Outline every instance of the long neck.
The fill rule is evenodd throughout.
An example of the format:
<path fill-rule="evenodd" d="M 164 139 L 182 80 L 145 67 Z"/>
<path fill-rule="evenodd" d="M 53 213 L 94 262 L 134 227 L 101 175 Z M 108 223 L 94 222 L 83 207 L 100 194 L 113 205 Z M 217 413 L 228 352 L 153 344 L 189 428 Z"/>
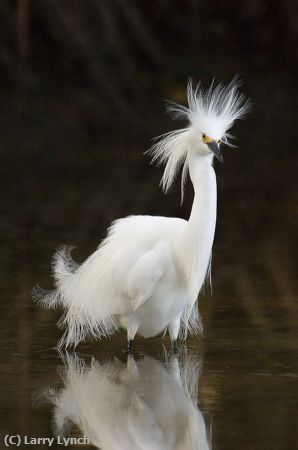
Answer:
<path fill-rule="evenodd" d="M 194 190 L 194 198 L 191 213 L 188 221 L 187 228 L 187 233 L 196 233 L 191 237 L 194 238 L 193 242 L 198 244 L 202 247 L 206 247 L 212 236 L 211 248 L 212 246 L 216 220 L 217 194 L 216 178 L 214 170 L 212 166 L 212 155 L 203 157 L 190 154 L 189 157 L 189 171 Z M 205 240 L 209 237 L 208 241 Z"/>
<path fill-rule="evenodd" d="M 191 180 L 193 184 L 195 194 L 191 213 L 188 221 L 180 237 L 177 242 L 178 257 L 182 264 L 182 268 L 186 277 L 191 303 L 195 301 L 204 282 L 210 261 L 215 229 L 216 219 L 217 197 L 216 178 L 214 170 L 212 166 L 212 156 L 200 156 L 193 154 L 189 154 L 189 168 Z"/>

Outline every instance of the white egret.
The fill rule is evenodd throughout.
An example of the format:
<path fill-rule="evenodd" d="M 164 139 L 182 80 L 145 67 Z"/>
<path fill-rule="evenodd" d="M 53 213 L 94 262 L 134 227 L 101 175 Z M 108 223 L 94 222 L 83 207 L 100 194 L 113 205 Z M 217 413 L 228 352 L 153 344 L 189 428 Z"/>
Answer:
<path fill-rule="evenodd" d="M 69 247 L 62 247 L 54 256 L 53 267 L 56 289 L 49 292 L 38 290 L 35 294 L 45 307 L 63 306 L 65 311 L 59 322 L 66 330 L 59 345 L 75 345 L 88 336 L 100 337 L 110 335 L 120 328 L 126 329 L 129 349 L 137 333 L 146 338 L 155 336 L 167 330 L 174 345 L 179 334 L 186 338 L 188 332 L 195 334 L 201 333 L 202 327 L 197 302 L 199 293 L 206 277 L 210 273 L 211 255 L 216 222 L 217 196 L 216 178 L 213 166 L 214 156 L 222 162 L 221 143 L 228 145 L 231 135 L 227 132 L 236 120 L 243 116 L 249 109 L 249 103 L 239 91 L 239 83 L 235 79 L 227 85 L 213 84 L 205 91 L 189 82 L 187 91 L 188 107 L 170 103 L 168 108 L 175 116 L 189 120 L 186 128 L 170 132 L 157 139 L 150 151 L 154 161 L 165 166 L 161 183 L 165 192 L 169 190 L 179 169 L 183 166 L 181 183 L 182 195 L 188 171 L 194 188 L 194 199 L 189 219 L 149 216 L 131 216 L 115 221 L 110 228 L 107 237 L 90 257 L 79 266 L 71 259 Z"/>

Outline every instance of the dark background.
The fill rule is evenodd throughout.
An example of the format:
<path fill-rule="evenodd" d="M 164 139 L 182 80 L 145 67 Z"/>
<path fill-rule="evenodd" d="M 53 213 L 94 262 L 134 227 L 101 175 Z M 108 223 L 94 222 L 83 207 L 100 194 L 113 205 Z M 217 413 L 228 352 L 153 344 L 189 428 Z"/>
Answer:
<path fill-rule="evenodd" d="M 237 408 L 231 411 L 231 420 L 241 421 L 234 431 L 242 443 L 241 448 L 252 448 L 249 438 L 267 442 L 270 429 L 270 448 L 292 448 L 295 414 L 283 404 L 298 389 L 288 385 L 289 391 L 272 390 L 272 399 L 280 394 L 273 418 L 268 400 L 256 391 L 256 381 L 251 377 L 244 391 L 237 372 L 241 358 L 255 360 L 259 348 L 264 349 L 257 366 L 274 374 L 278 352 L 285 358 L 279 367 L 293 367 L 294 353 L 297 349 L 297 285 L 295 271 L 297 209 L 296 182 L 297 125 L 298 3 L 293 0 L 176 0 L 139 1 L 135 0 L 0 0 L 0 81 L 1 85 L 0 110 L 0 175 L 2 183 L 0 208 L 2 307 L 1 341 L 8 371 L 14 378 L 18 373 L 19 423 L 26 423 L 36 352 L 55 345 L 61 333 L 54 325 L 60 313 L 42 311 L 32 304 L 30 292 L 35 282 L 50 288 L 50 257 L 61 243 L 76 244 L 75 257 L 80 262 L 96 248 L 111 221 L 129 214 L 157 214 L 187 218 L 192 204 L 192 189 L 189 183 L 184 204 L 180 207 L 179 184 L 165 197 L 158 185 L 163 170 L 149 165 L 150 159 L 142 153 L 151 146 L 151 138 L 186 124 L 172 122 L 164 113 L 164 100 L 169 99 L 185 104 L 185 87 L 190 76 L 208 86 L 214 76 L 218 81 L 229 82 L 237 72 L 243 81 L 243 91 L 253 104 L 251 114 L 232 129 L 239 149 L 224 148 L 224 165 L 214 163 L 218 181 L 218 219 L 213 255 L 213 296 L 207 293 L 201 302 L 210 361 L 206 371 L 229 355 L 242 416 Z M 229 393 L 225 392 L 226 381 L 210 388 L 210 380 L 205 379 L 206 408 L 225 408 Z M 230 446 L 224 425 L 215 437 Z"/>

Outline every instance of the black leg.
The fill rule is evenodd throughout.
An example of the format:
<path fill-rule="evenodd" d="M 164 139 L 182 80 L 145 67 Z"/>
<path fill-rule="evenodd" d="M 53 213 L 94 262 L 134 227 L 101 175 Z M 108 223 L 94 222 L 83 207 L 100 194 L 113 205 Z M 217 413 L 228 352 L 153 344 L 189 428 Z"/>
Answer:
<path fill-rule="evenodd" d="M 131 352 L 133 348 L 133 340 L 129 340 L 128 343 L 128 351 Z"/>
<path fill-rule="evenodd" d="M 176 339 L 172 341 L 172 345 L 173 353 L 177 353 L 178 352 L 178 348 L 177 341 Z"/>

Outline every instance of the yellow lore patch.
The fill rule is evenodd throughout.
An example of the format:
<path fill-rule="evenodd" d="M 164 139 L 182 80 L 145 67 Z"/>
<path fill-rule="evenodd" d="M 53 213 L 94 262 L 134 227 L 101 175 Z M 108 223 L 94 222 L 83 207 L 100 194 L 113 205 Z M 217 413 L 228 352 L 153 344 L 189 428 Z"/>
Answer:
<path fill-rule="evenodd" d="M 207 144 L 213 141 L 214 139 L 210 137 L 203 133 L 202 136 L 202 141 Z"/>

